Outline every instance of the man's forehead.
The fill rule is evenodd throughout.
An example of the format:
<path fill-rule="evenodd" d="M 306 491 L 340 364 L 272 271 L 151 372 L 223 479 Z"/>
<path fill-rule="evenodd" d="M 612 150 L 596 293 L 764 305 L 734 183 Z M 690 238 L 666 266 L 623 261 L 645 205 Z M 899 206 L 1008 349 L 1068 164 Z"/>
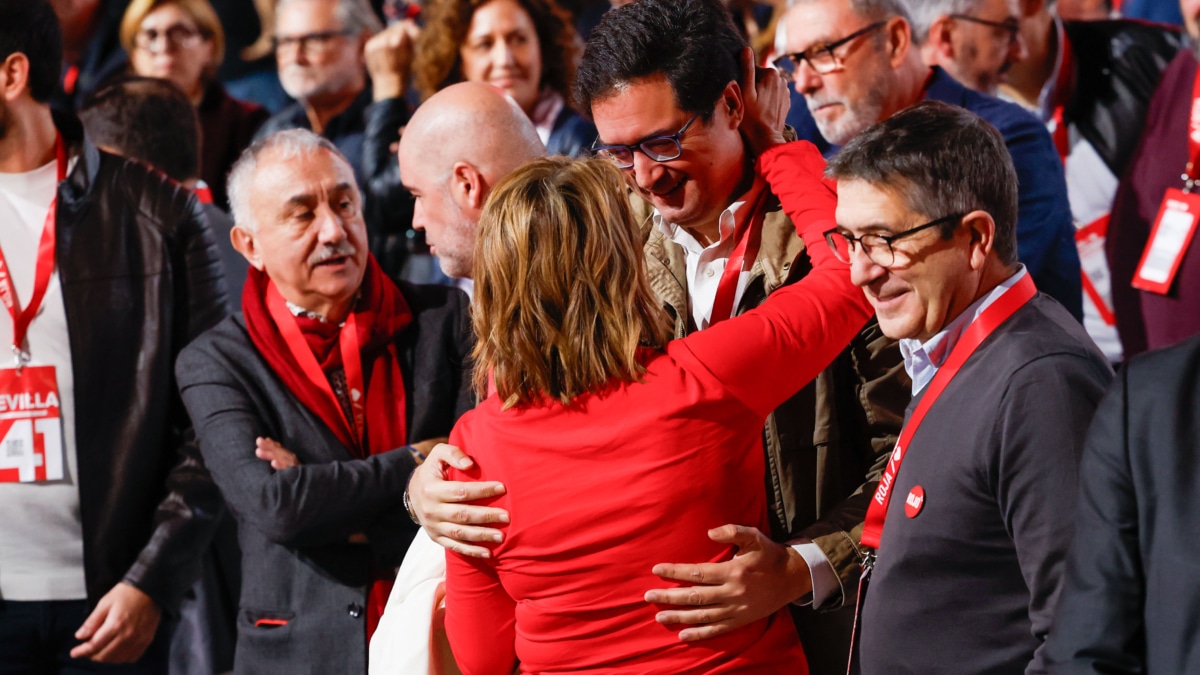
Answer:
<path fill-rule="evenodd" d="M 861 180 L 843 180 L 838 183 L 838 203 L 835 216 L 838 227 L 856 234 L 866 232 L 895 231 L 904 227 L 913 216 L 898 190 L 890 189 Z"/>
<path fill-rule="evenodd" d="M 276 32 L 287 34 L 317 30 L 335 30 L 339 27 L 334 11 L 335 3 L 330 0 L 292 0 L 278 7 L 276 17 Z"/>
<path fill-rule="evenodd" d="M 310 193 L 331 191 L 343 185 L 355 186 L 353 171 L 343 159 L 324 148 L 296 153 L 286 152 L 280 149 L 269 149 L 259 157 L 255 172 L 255 194 L 283 203 L 295 195 Z"/>
<path fill-rule="evenodd" d="M 806 51 L 809 47 L 823 45 L 838 40 L 863 27 L 867 21 L 857 15 L 847 0 L 805 0 L 790 8 L 785 18 L 786 52 Z"/>
<path fill-rule="evenodd" d="M 633 143 L 649 136 L 674 134 L 687 116 L 678 105 L 674 90 L 665 76 L 658 74 L 653 76 L 621 84 L 606 96 L 592 103 L 593 120 L 603 143 Z"/>

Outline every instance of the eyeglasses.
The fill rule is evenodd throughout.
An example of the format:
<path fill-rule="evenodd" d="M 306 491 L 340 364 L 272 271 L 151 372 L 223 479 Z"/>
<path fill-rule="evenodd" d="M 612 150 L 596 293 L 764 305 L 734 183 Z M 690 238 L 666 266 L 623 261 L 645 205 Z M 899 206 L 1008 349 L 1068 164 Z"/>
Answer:
<path fill-rule="evenodd" d="M 819 74 L 823 75 L 832 73 L 842 69 L 843 65 L 841 58 L 835 53 L 836 49 L 887 24 L 887 21 L 877 21 L 837 41 L 822 45 L 814 46 L 805 51 L 785 54 L 777 58 L 772 62 L 785 81 L 795 81 L 795 71 L 802 61 L 807 61 L 810 67 Z"/>
<path fill-rule="evenodd" d="M 177 48 L 195 46 L 204 35 L 200 30 L 184 24 L 176 23 L 161 31 L 153 28 L 141 30 L 134 35 L 134 46 L 138 49 L 153 53 L 157 51 L 155 46 L 161 44 L 161 49 L 165 50 L 169 47 Z M 158 42 L 160 37 L 164 38 L 162 43 Z"/>
<path fill-rule="evenodd" d="M 911 262 L 910 255 L 903 251 L 897 252 L 893 246 L 894 242 L 951 221 L 960 221 L 965 214 L 956 213 L 943 217 L 894 235 L 865 234 L 860 237 L 852 236 L 835 228 L 825 232 L 824 237 L 827 244 L 832 250 L 838 260 L 844 263 L 851 263 L 851 255 L 857 246 L 861 246 L 869 259 L 876 264 L 886 268 Z"/>
<path fill-rule="evenodd" d="M 950 18 L 974 23 L 991 27 L 995 29 L 1002 30 L 1007 32 L 1010 45 L 1016 42 L 1019 34 L 1019 24 L 1016 18 L 1010 17 L 1002 22 L 993 21 L 962 14 L 950 14 Z"/>
<path fill-rule="evenodd" d="M 664 162 L 678 159 L 682 154 L 681 137 L 700 116 L 696 115 L 691 118 L 675 134 L 646 138 L 631 145 L 614 144 L 597 146 L 593 144 L 591 151 L 594 155 L 606 158 L 614 162 L 619 169 L 630 169 L 634 163 L 634 151 L 640 151 L 649 158 L 657 162 Z"/>
<path fill-rule="evenodd" d="M 297 36 L 273 37 L 274 48 L 277 52 L 294 50 L 299 53 L 312 54 L 320 54 L 326 52 L 330 49 L 337 38 L 351 35 L 352 31 L 342 29 L 309 33 Z"/>

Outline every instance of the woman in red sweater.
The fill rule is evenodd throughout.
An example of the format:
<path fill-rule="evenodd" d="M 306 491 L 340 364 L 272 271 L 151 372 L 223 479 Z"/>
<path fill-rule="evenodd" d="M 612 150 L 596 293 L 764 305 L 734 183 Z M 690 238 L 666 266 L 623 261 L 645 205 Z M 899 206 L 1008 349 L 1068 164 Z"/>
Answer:
<path fill-rule="evenodd" d="M 492 546 L 490 559 L 475 559 L 448 552 L 446 627 L 457 662 L 466 675 L 510 675 L 519 660 L 521 672 L 658 673 L 805 673 L 805 660 L 786 611 L 705 642 L 686 643 L 654 619 L 658 608 L 643 601 L 644 592 L 663 584 L 650 570 L 661 559 L 724 561 L 735 551 L 704 536 L 706 529 L 732 523 L 767 528 L 760 432 L 766 415 L 828 365 L 869 318 L 869 305 L 820 238 L 832 224 L 836 198 L 821 176 L 824 162 L 811 144 L 793 143 L 768 150 L 758 168 L 785 201 L 803 202 L 787 210 L 809 247 L 815 269 L 801 281 L 776 292 L 762 307 L 672 343 L 664 316 L 646 280 L 640 243 L 621 174 L 606 160 L 543 159 L 521 168 L 495 188 L 481 219 L 475 266 L 476 385 L 494 393 L 459 421 L 450 440 L 474 457 L 476 467 L 451 478 L 503 481 L 508 492 L 486 503 L 508 510 L 504 542 Z"/>

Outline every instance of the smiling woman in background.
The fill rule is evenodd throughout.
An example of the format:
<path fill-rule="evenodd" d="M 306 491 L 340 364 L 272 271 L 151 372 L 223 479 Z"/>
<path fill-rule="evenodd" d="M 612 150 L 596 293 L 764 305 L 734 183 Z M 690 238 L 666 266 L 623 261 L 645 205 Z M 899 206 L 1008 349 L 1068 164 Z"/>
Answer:
<path fill-rule="evenodd" d="M 427 25 L 418 44 L 414 68 L 416 85 L 423 100 L 449 85 L 462 81 L 471 81 L 492 84 L 510 96 L 532 120 L 549 153 L 576 156 L 596 138 L 596 128 L 571 108 L 567 100 L 581 46 L 570 15 L 551 0 L 433 0 L 426 8 Z"/>
<path fill-rule="evenodd" d="M 214 203 L 228 210 L 225 186 L 227 173 L 243 149 L 248 146 L 255 132 L 268 117 L 268 111 L 258 106 L 231 98 L 215 78 L 216 71 L 223 58 L 225 41 L 221 24 L 208 0 L 133 0 L 126 9 L 120 28 L 121 43 L 129 54 L 132 71 L 141 76 L 165 79 L 179 87 L 197 109 L 201 131 L 201 178 L 212 191 Z"/>

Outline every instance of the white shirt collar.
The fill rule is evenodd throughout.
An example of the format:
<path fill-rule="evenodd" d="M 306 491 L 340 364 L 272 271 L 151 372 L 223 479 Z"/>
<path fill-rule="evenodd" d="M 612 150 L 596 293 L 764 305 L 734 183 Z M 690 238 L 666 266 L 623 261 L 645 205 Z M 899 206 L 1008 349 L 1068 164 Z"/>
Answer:
<path fill-rule="evenodd" d="M 899 343 L 906 371 L 912 380 L 914 397 L 924 389 L 933 378 L 967 328 L 989 306 L 1010 289 L 1028 273 L 1024 265 L 1018 265 L 1018 271 L 973 303 L 950 322 L 940 331 L 924 343 L 912 338 L 900 339 Z"/>
<path fill-rule="evenodd" d="M 720 247 L 725 244 L 732 242 L 732 238 L 736 232 L 738 213 L 746 207 L 747 201 L 743 200 L 734 202 L 721 213 L 718 220 L 719 230 L 719 240 L 706 247 L 701 245 L 695 237 L 686 229 L 669 222 L 655 209 L 652 218 L 654 224 L 665 237 L 684 248 L 687 253 L 694 255 L 700 255 L 703 251 Z"/>

